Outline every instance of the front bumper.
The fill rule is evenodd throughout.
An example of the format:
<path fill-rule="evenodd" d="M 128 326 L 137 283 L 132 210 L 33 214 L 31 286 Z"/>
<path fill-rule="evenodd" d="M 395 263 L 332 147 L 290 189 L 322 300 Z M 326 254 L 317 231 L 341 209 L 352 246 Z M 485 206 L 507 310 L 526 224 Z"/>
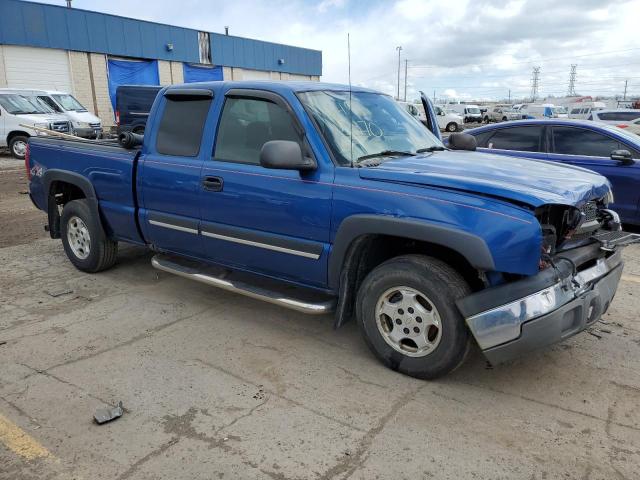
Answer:
<path fill-rule="evenodd" d="M 621 247 L 609 253 L 601 250 L 599 244 L 579 248 L 556 259 L 556 268 L 548 268 L 533 277 L 481 291 L 459 300 L 457 304 L 483 353 L 491 363 L 498 364 L 520 356 L 525 353 L 566 339 L 582 331 L 601 317 L 607 310 L 615 294 L 623 269 Z"/>

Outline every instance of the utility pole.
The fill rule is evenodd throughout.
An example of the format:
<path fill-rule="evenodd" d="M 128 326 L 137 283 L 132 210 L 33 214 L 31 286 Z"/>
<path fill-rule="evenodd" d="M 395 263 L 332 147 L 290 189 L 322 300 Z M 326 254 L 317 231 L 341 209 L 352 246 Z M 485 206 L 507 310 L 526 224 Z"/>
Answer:
<path fill-rule="evenodd" d="M 576 72 L 577 64 L 571 64 L 571 66 L 569 78 L 569 83 L 567 95 L 568 97 L 576 96 L 575 86 L 576 78 Z"/>
<path fill-rule="evenodd" d="M 538 67 L 533 67 L 531 83 L 531 97 L 533 103 L 536 99 L 538 94 L 539 88 L 540 72 L 540 68 L 542 67 L 536 66 Z"/>
<path fill-rule="evenodd" d="M 401 56 L 402 46 L 397 46 L 396 49 L 398 52 L 398 61 L 397 82 L 397 97 L 396 97 L 399 101 L 400 97 L 400 76 L 401 60 Z"/>
<path fill-rule="evenodd" d="M 409 60 L 405 59 L 405 67 L 404 78 L 405 82 L 404 83 L 404 100 L 406 103 L 407 99 L 407 77 L 408 65 L 408 61 Z"/>
<path fill-rule="evenodd" d="M 627 90 L 628 84 L 628 80 L 625 80 L 625 85 L 624 89 L 623 100 L 626 100 Z"/>
<path fill-rule="evenodd" d="M 72 0 L 66 0 L 67 8 L 72 8 Z"/>
<path fill-rule="evenodd" d="M 436 100 L 436 91 L 434 88 L 433 95 L 433 102 L 435 106 Z"/>
<path fill-rule="evenodd" d="M 508 103 L 511 103 L 511 89 L 509 89 L 508 96 Z"/>

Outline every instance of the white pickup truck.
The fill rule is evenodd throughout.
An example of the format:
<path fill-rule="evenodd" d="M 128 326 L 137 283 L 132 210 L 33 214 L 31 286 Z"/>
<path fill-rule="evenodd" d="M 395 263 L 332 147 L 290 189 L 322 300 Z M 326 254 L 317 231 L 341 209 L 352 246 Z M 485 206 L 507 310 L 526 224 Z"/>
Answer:
<path fill-rule="evenodd" d="M 33 94 L 27 94 L 22 90 L 0 89 L 0 147 L 8 147 L 15 158 L 24 159 L 26 152 L 29 137 L 40 135 L 35 129 L 29 128 L 30 126 L 43 128 L 67 134 L 71 129 L 69 120 L 63 115 L 55 113 L 49 106 L 40 100 Z"/>

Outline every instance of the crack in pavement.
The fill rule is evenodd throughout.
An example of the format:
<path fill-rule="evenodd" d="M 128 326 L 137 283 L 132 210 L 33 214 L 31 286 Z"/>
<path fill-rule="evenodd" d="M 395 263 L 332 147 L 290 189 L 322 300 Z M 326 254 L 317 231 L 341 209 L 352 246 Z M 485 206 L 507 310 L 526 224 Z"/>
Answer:
<path fill-rule="evenodd" d="M 261 388 L 269 394 L 285 401 L 330 421 L 359 432 L 365 433 L 365 430 L 342 420 L 330 416 L 322 412 L 309 407 L 300 402 L 259 385 L 254 382 L 231 371 L 197 358 L 192 360 L 206 367 L 211 368 L 234 378 L 242 382 L 257 388 Z"/>
<path fill-rule="evenodd" d="M 116 480 L 124 480 L 128 479 L 139 470 L 141 466 L 148 462 L 150 460 L 160 455 L 179 442 L 179 438 L 174 437 L 167 442 L 163 444 L 138 460 L 134 463 L 124 472 L 117 477 L 116 476 Z"/>
<path fill-rule="evenodd" d="M 418 393 L 429 385 L 425 384 L 402 396 L 395 401 L 387 413 L 381 417 L 375 426 L 368 430 L 359 442 L 354 454 L 345 457 L 319 477 L 318 480 L 329 480 L 337 478 L 347 479 L 360 467 L 364 464 L 368 457 L 368 451 L 376 437 L 381 433 L 391 419 L 395 417 L 399 410 L 415 399 Z"/>

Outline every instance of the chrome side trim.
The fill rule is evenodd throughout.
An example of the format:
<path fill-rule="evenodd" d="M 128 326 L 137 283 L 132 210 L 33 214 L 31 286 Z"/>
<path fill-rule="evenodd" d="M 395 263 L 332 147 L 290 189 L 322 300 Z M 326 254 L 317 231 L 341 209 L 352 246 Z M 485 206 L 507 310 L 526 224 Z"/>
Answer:
<path fill-rule="evenodd" d="M 198 230 L 187 227 L 180 226 L 166 223 L 155 220 L 149 220 L 149 223 L 153 225 L 161 227 L 175 230 L 188 233 L 197 234 L 198 234 Z"/>
<path fill-rule="evenodd" d="M 337 301 L 333 298 L 318 302 L 314 302 L 288 297 L 281 293 L 263 288 L 259 286 L 236 280 L 228 279 L 226 275 L 217 276 L 203 272 L 197 269 L 181 265 L 161 255 L 155 255 L 151 262 L 154 268 L 232 292 L 308 314 L 325 314 L 333 311 Z"/>
<path fill-rule="evenodd" d="M 466 318 L 467 324 L 474 335 L 481 349 L 483 350 L 514 340 L 520 336 L 522 324 L 535 318 L 548 314 L 568 303 L 591 288 L 593 282 L 605 276 L 621 263 L 621 253 L 619 249 L 615 254 L 606 259 L 600 259 L 594 266 L 584 270 L 574 276 L 566 278 L 549 287 L 517 300 L 474 315 Z"/>
<path fill-rule="evenodd" d="M 209 232 L 203 230 L 202 235 L 209 237 L 236 243 L 270 250 L 313 259 L 316 260 L 320 258 L 320 255 L 313 253 L 290 249 L 273 245 L 248 240 Z"/>

